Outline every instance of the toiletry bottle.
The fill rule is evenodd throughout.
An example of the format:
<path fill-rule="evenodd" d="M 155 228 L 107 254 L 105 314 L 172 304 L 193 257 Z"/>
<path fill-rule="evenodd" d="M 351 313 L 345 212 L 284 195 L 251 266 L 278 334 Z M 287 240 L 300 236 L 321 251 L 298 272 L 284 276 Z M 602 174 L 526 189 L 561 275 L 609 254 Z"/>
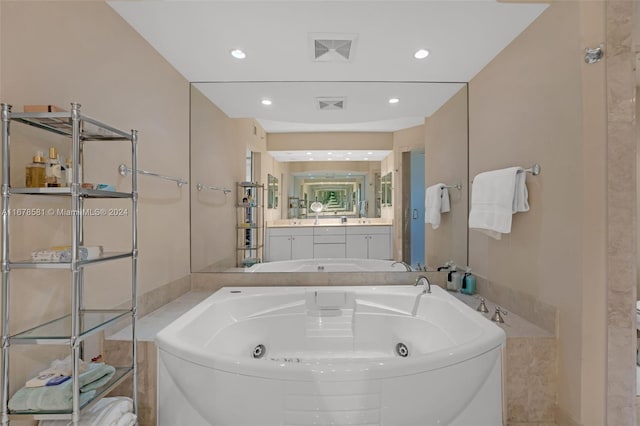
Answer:
<path fill-rule="evenodd" d="M 448 273 L 447 276 L 447 290 L 454 291 L 455 291 L 455 282 L 456 276 L 453 274 L 457 274 L 456 270 L 456 266 L 454 264 L 450 264 L 450 268 Z"/>
<path fill-rule="evenodd" d="M 46 165 L 44 157 L 42 151 L 37 151 L 33 158 L 33 162 L 26 166 L 26 177 L 25 181 L 26 187 L 32 188 L 45 187 L 46 185 Z"/>
<path fill-rule="evenodd" d="M 453 291 L 457 292 L 461 290 L 463 274 L 459 272 L 455 269 L 452 273 Z"/>
<path fill-rule="evenodd" d="M 73 179 L 73 166 L 72 157 L 70 153 L 70 155 L 66 161 L 66 169 L 65 182 L 65 186 L 70 187 L 71 187 Z M 79 183 L 81 184 L 83 179 L 82 176 L 82 165 L 78 162 L 77 166 L 79 178 Z"/>
<path fill-rule="evenodd" d="M 46 170 L 46 175 L 47 187 L 57 187 L 61 186 L 61 168 L 56 148 L 52 146 L 49 150 L 49 159 L 47 163 Z"/>
<path fill-rule="evenodd" d="M 66 162 L 66 163 L 65 186 L 70 187 L 71 187 L 73 178 L 73 172 L 72 161 L 69 157 Z"/>
<path fill-rule="evenodd" d="M 471 274 L 471 269 L 469 266 L 465 274 L 465 283 L 464 287 L 461 291 L 466 294 L 471 295 L 475 294 L 476 288 L 476 280 L 475 276 Z"/>

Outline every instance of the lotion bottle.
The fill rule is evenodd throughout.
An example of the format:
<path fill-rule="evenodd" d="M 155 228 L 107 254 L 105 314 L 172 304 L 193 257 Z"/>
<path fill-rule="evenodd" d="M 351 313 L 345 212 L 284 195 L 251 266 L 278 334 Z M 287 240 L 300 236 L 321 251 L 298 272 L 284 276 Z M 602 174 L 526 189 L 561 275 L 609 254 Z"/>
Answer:
<path fill-rule="evenodd" d="M 58 157 L 57 151 L 55 147 L 51 147 L 49 150 L 49 159 L 46 166 L 46 187 L 61 187 L 62 172 L 60 163 Z"/>

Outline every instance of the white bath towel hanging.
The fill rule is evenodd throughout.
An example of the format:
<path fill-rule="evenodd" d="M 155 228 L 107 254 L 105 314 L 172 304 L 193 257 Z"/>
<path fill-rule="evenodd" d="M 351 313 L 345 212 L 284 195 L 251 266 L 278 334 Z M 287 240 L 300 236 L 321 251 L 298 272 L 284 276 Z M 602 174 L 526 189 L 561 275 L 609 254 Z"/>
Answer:
<path fill-rule="evenodd" d="M 437 229 L 440 225 L 441 221 L 441 213 L 450 212 L 450 202 L 448 190 L 445 184 L 441 183 L 427 187 L 425 194 L 425 223 L 431 224 L 433 229 Z"/>
<path fill-rule="evenodd" d="M 478 230 L 496 239 L 501 239 L 502 234 L 511 232 L 512 217 L 514 213 L 529 211 L 527 188 L 525 184 L 526 174 L 521 166 L 509 168 L 491 171 L 478 174 L 473 181 L 471 203 L 471 210 L 469 216 L 469 228 Z"/>

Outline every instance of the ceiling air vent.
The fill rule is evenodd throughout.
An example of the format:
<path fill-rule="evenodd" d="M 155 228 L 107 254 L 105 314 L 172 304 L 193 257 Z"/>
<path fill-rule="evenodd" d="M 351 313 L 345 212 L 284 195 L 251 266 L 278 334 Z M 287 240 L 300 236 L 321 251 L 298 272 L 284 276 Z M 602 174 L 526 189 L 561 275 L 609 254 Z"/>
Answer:
<path fill-rule="evenodd" d="M 319 97 L 315 98 L 317 107 L 320 110 L 341 110 L 345 109 L 346 105 L 346 97 Z"/>
<path fill-rule="evenodd" d="M 339 34 L 315 33 L 310 35 L 312 55 L 313 61 L 328 62 L 347 62 L 352 61 L 356 38 L 356 34 Z"/>

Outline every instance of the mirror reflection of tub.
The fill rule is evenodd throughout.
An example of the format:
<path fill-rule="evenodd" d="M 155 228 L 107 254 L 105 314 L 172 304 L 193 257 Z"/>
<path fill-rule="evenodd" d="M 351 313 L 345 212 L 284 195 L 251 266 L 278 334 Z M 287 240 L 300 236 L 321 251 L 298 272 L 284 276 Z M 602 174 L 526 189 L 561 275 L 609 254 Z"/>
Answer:
<path fill-rule="evenodd" d="M 278 261 L 257 264 L 247 269 L 247 272 L 379 272 L 408 271 L 403 263 L 386 260 L 368 259 L 339 259 L 323 258 L 321 259 L 305 259 Z"/>

